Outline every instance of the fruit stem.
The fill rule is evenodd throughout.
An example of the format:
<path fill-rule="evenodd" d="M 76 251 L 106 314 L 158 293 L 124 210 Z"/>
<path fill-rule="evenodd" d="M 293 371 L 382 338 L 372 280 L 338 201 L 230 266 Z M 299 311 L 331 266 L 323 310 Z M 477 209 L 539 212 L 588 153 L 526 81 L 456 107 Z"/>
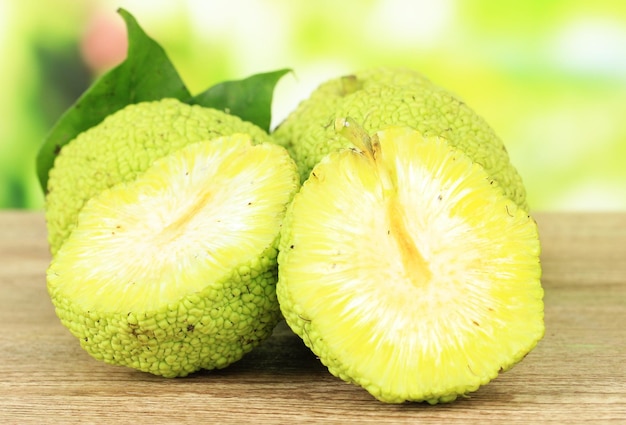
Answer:
<path fill-rule="evenodd" d="M 371 143 L 371 139 L 363 127 L 359 125 L 352 119 L 348 117 L 337 117 L 334 124 L 336 132 L 350 141 L 358 149 L 372 157 L 373 157 L 373 149 Z"/>
<path fill-rule="evenodd" d="M 342 95 L 345 96 L 352 94 L 360 89 L 360 82 L 355 75 L 348 75 L 340 78 L 341 83 Z"/>
<path fill-rule="evenodd" d="M 381 146 L 377 136 L 370 137 L 363 127 L 361 126 L 352 119 L 348 117 L 340 117 L 335 120 L 335 131 L 349 141 L 374 164 L 382 184 L 385 196 L 395 191 L 395 186 L 389 173 L 383 162 L 380 158 L 382 154 Z"/>

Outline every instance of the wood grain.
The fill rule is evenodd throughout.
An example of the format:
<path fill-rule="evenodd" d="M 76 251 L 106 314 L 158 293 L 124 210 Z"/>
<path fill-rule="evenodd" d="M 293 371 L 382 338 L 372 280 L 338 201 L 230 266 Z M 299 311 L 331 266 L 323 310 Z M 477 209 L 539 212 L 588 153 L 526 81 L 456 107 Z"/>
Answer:
<path fill-rule="evenodd" d="M 56 317 L 46 291 L 45 272 L 49 259 L 43 215 L 38 212 L 0 211 L 0 422 L 4 424 L 81 423 L 309 423 L 463 423 L 471 422 L 519 424 L 552 423 L 626 423 L 626 213 L 604 214 L 537 214 L 542 242 L 543 283 L 545 290 L 546 335 L 535 350 L 521 363 L 469 397 L 450 404 L 432 406 L 421 404 L 386 405 L 375 400 L 363 390 L 334 378 L 284 325 L 280 325 L 270 339 L 239 362 L 222 371 L 198 373 L 186 378 L 165 379 L 95 361 L 85 353 Z"/>

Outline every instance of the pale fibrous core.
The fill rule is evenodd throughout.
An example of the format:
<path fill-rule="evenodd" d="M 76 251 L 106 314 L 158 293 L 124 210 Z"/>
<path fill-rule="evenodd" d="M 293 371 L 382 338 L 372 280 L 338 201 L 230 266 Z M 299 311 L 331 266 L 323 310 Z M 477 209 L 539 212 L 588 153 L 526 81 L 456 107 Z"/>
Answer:
<path fill-rule="evenodd" d="M 338 131 L 352 141 L 354 148 L 332 153 L 316 166 L 289 208 L 280 244 L 278 296 L 285 320 L 336 376 L 362 386 L 380 400 L 388 402 L 416 401 L 443 402 L 475 390 L 523 358 L 544 335 L 542 289 L 540 284 L 539 243 L 536 225 L 526 212 L 509 199 L 481 167 L 439 137 L 426 137 L 409 127 L 392 127 L 369 136 L 347 119 L 337 121 Z"/>

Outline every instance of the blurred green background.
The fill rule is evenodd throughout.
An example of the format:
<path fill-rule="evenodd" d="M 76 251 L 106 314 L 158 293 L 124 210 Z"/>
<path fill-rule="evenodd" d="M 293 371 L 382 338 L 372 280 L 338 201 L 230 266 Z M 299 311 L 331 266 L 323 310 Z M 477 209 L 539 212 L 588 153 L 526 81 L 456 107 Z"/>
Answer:
<path fill-rule="evenodd" d="M 437 1 L 415 0 L 230 0 L 226 2 L 207 0 L 100 1 L 96 0 L 0 0 L 0 208 L 43 208 L 43 196 L 36 179 L 34 157 L 46 133 L 60 115 L 98 75 L 123 59 L 125 51 L 124 25 L 115 9 L 122 6 L 134 15 L 145 31 L 163 46 L 193 94 L 221 81 L 286 67 L 295 70 L 278 84 L 274 105 L 274 126 L 322 81 L 366 66 L 399 65 L 418 69 L 436 83 L 453 91 L 488 121 L 508 147 L 512 159 L 526 183 L 532 210 L 626 210 L 626 2 L 622 0 L 441 0 Z"/>

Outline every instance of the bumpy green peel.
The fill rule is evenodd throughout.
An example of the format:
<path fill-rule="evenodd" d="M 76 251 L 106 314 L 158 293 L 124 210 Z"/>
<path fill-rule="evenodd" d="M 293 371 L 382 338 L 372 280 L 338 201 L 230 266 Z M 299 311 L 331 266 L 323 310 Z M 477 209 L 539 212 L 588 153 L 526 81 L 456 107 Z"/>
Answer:
<path fill-rule="evenodd" d="M 409 126 L 428 136 L 443 136 L 453 146 L 465 152 L 471 159 L 484 167 L 489 175 L 500 184 L 506 195 L 515 201 L 520 207 L 527 209 L 525 188 L 517 171 L 511 163 L 504 145 L 484 120 L 456 96 L 433 84 L 421 74 L 408 69 L 396 68 L 374 68 L 325 82 L 308 99 L 302 102 L 272 134 L 277 143 L 286 146 L 298 164 L 302 182 L 307 178 L 313 168 L 327 153 L 349 146 L 348 142 L 334 132 L 333 124 L 336 118 L 349 116 L 361 124 L 369 134 L 392 126 Z"/>
<path fill-rule="evenodd" d="M 87 200 L 117 183 L 133 180 L 140 173 L 146 170 L 154 161 L 191 143 L 240 132 L 250 135 L 254 143 L 266 142 L 271 140 L 264 131 L 252 124 L 218 110 L 188 105 L 174 99 L 163 99 L 158 101 L 133 104 L 109 116 L 100 124 L 82 133 L 62 148 L 49 175 L 45 206 L 50 248 L 53 256 L 75 227 L 78 214 Z"/>
<path fill-rule="evenodd" d="M 270 335 L 280 316 L 275 290 L 277 275 L 276 257 L 279 231 L 285 211 L 299 185 L 296 167 L 286 150 L 273 144 L 252 145 L 249 136 L 234 135 L 210 141 L 191 144 L 159 160 L 134 181 L 113 186 L 90 199 L 80 213 L 77 226 L 53 259 L 47 273 L 48 289 L 59 319 L 79 340 L 83 348 L 96 359 L 168 377 L 184 376 L 200 369 L 222 368 L 237 360 Z"/>

